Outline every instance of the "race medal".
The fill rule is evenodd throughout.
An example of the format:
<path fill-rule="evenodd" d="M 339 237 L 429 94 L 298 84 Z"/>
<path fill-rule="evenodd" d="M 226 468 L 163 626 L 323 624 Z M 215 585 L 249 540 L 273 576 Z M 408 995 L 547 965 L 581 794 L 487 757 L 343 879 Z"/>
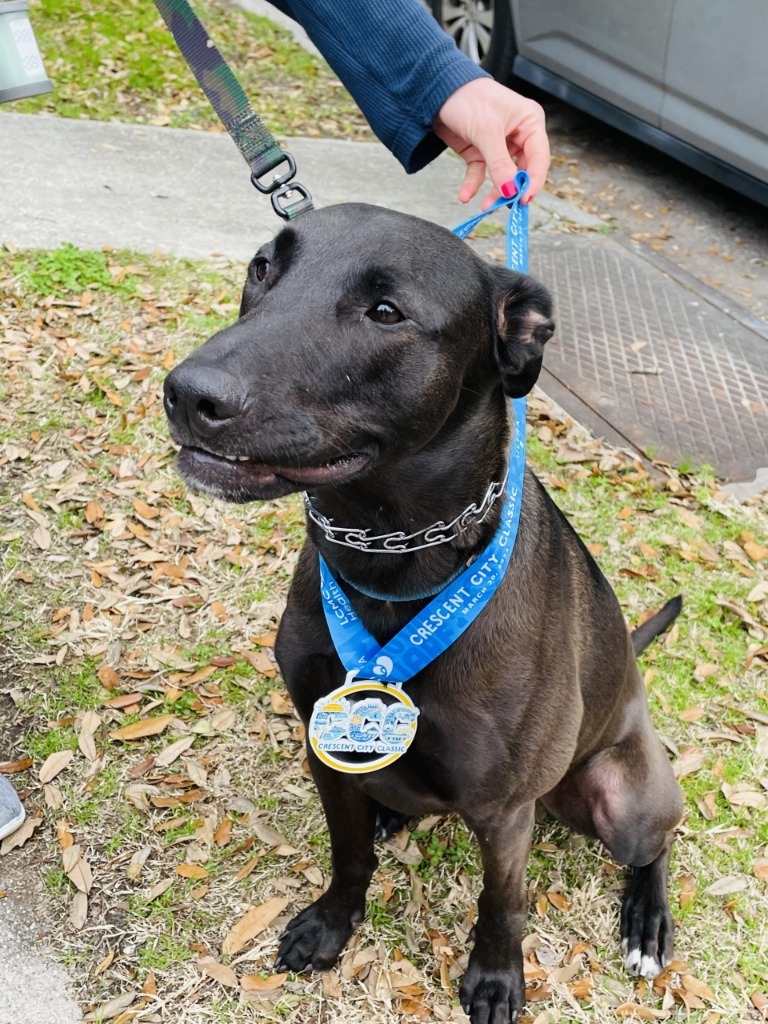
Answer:
<path fill-rule="evenodd" d="M 387 685 L 371 680 L 361 680 L 351 671 L 344 685 L 316 702 L 309 725 L 309 738 L 313 751 L 324 764 L 346 773 L 367 773 L 389 765 L 405 753 L 415 736 L 419 711 L 409 696 L 395 684 Z"/>

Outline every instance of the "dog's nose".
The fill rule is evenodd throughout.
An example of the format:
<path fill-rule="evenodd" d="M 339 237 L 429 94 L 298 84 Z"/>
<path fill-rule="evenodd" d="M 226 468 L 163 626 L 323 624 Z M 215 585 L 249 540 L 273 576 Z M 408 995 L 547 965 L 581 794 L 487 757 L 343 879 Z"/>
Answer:
<path fill-rule="evenodd" d="M 210 439 L 242 412 L 245 405 L 246 391 L 239 380 L 227 372 L 210 366 L 196 366 L 183 363 L 168 375 L 164 383 L 164 407 L 169 420 L 180 428 L 187 428 L 191 434 Z"/>

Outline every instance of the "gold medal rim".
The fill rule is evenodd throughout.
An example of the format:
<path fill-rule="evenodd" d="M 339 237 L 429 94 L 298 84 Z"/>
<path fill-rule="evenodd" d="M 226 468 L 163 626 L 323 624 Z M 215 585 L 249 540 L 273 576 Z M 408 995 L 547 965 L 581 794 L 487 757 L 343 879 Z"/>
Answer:
<path fill-rule="evenodd" d="M 317 745 L 318 740 L 309 733 L 310 743 L 315 754 L 321 762 L 337 770 L 350 774 L 362 774 L 380 769 L 392 763 L 406 753 L 415 735 L 417 723 L 413 722 L 412 734 L 404 752 L 382 755 L 382 760 L 363 765 L 351 765 L 347 763 L 335 760 L 332 755 L 319 749 Z M 354 683 L 343 686 L 318 699 L 313 710 L 309 726 L 310 731 L 319 702 L 324 703 L 355 692 L 366 691 L 396 692 L 399 700 L 409 708 L 419 711 L 417 706 L 410 696 L 397 686 L 383 684 L 372 680 L 358 680 Z"/>

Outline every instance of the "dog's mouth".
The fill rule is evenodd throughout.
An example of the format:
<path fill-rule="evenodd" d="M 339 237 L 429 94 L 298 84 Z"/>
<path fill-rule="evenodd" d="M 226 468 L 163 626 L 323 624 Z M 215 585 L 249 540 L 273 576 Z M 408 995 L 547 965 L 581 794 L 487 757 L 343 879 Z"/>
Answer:
<path fill-rule="evenodd" d="M 324 462 L 300 466 L 271 465 L 246 455 L 220 455 L 198 447 L 183 446 L 177 455 L 177 468 L 188 485 L 195 489 L 214 494 L 229 501 L 241 503 L 258 500 L 266 500 L 309 487 L 340 484 L 354 477 L 366 467 L 373 457 L 373 452 L 353 452 Z"/>

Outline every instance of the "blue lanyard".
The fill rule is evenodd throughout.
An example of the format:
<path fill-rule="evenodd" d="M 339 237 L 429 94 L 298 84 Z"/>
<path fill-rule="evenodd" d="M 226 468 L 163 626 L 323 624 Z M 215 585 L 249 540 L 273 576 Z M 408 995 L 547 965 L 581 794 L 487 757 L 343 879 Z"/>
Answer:
<path fill-rule="evenodd" d="M 484 552 L 441 592 L 391 640 L 383 648 L 364 626 L 321 555 L 319 559 L 323 605 L 326 619 L 338 656 L 349 673 L 353 672 L 362 679 L 379 679 L 399 684 L 409 680 L 448 648 L 468 627 L 488 603 L 503 578 L 515 544 L 519 523 L 525 465 L 525 398 L 513 399 L 514 429 L 506 496 L 499 528 Z M 486 211 L 459 225 L 453 233 L 464 239 L 483 218 L 502 206 L 510 207 L 507 228 L 507 263 L 512 270 L 527 270 L 527 244 L 528 208 L 519 203 L 528 184 L 528 174 L 520 171 L 516 177 L 517 193 L 512 199 L 500 198 Z"/>

